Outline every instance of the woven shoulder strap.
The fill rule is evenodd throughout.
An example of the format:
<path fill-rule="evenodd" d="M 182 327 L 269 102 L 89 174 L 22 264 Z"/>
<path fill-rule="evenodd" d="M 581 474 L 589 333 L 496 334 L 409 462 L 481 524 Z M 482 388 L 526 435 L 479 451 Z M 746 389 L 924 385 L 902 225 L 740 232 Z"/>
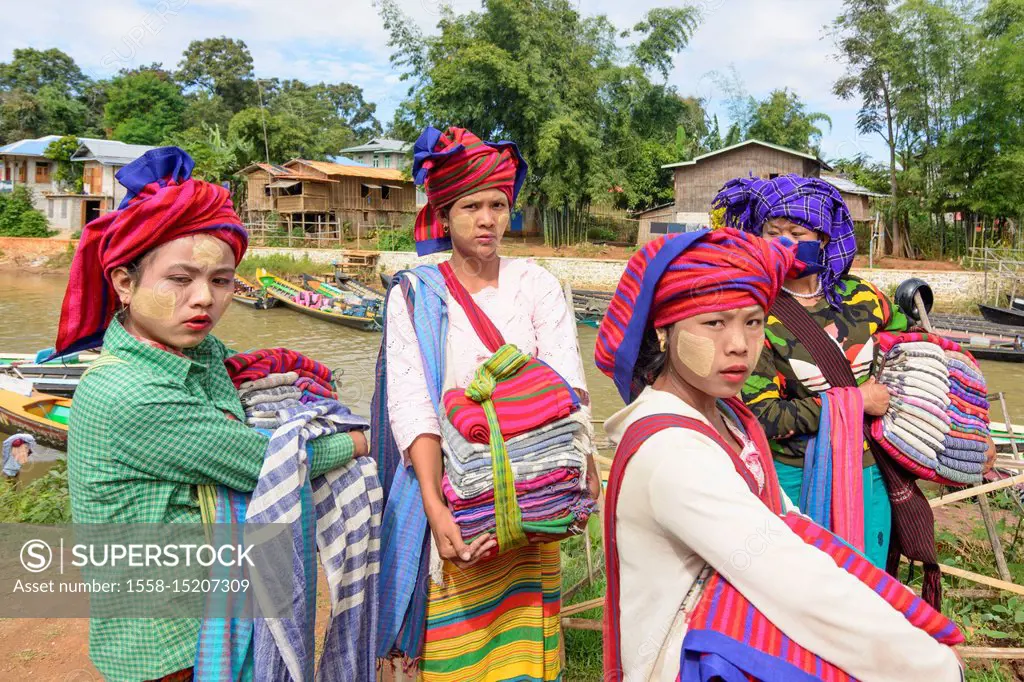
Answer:
<path fill-rule="evenodd" d="M 439 264 L 438 268 L 442 274 L 447 288 L 452 295 L 465 311 L 472 326 L 481 340 L 492 353 L 496 352 L 505 342 L 501 333 L 485 313 L 477 304 L 461 282 L 457 278 L 449 262 L 445 261 Z"/>
<path fill-rule="evenodd" d="M 900 553 L 911 559 L 922 562 L 924 573 L 922 596 L 936 610 L 941 610 L 941 578 L 935 544 L 933 512 L 924 495 L 916 483 L 916 476 L 894 462 L 875 441 L 871 433 L 872 420 L 864 419 L 865 437 L 873 452 L 884 481 L 893 511 L 892 536 L 886 569 L 893 575 L 897 575 Z M 789 294 L 781 292 L 770 311 L 805 346 L 827 382 L 833 387 L 856 387 L 857 383 L 848 360 L 834 341 L 814 320 L 804 307 Z"/>
<path fill-rule="evenodd" d="M 628 427 L 616 450 L 605 494 L 604 515 L 604 543 L 606 555 L 606 576 L 607 580 L 604 619 L 604 682 L 621 682 L 624 678 L 621 661 L 619 626 L 620 620 L 619 596 L 620 590 L 619 556 L 617 547 L 616 516 L 618 498 L 625 471 L 629 462 L 643 444 L 652 436 L 666 428 L 686 428 L 706 436 L 714 441 L 728 453 L 742 477 L 754 494 L 758 494 L 758 484 L 740 462 L 736 450 L 724 440 L 717 430 L 704 421 L 676 414 L 656 414 L 639 419 Z"/>

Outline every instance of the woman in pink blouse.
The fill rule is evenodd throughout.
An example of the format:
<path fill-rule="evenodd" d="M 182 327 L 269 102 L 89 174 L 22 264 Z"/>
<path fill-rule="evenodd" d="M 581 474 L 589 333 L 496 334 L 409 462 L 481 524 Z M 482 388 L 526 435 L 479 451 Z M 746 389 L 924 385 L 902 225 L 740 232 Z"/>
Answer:
<path fill-rule="evenodd" d="M 383 657 L 399 654 L 417 662 L 422 680 L 554 680 L 559 678 L 560 557 L 557 542 L 538 542 L 498 555 L 495 536 L 486 533 L 466 543 L 442 492 L 442 426 L 436 405 L 443 390 L 469 385 L 477 368 L 493 354 L 478 336 L 464 307 L 446 294 L 436 267 L 423 266 L 398 277 L 388 296 L 374 410 L 373 439 L 385 490 L 389 490 L 382 543 L 382 587 L 378 653 Z M 577 414 L 590 453 L 589 399 L 576 337 L 575 322 L 557 278 L 530 260 L 499 258 L 498 249 L 527 168 L 513 143 L 483 143 L 469 131 L 452 127 L 443 133 L 429 127 L 416 143 L 415 180 L 425 185 L 429 201 L 417 218 L 415 234 L 419 255 L 451 249 L 450 265 L 455 277 L 508 343 L 548 364 L 573 388 L 583 407 Z M 587 457 L 587 485 L 595 500 L 601 489 L 591 455 Z M 431 300 L 447 301 L 436 309 L 429 309 Z"/>

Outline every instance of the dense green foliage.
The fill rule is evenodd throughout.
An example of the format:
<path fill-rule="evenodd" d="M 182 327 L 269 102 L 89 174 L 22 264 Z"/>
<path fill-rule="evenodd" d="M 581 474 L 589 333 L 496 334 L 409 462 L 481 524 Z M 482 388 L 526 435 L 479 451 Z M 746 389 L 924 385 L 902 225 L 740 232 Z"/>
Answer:
<path fill-rule="evenodd" d="M 0 193 L 0 236 L 17 237 L 48 237 L 50 234 L 46 217 L 32 206 L 32 189 L 24 185 L 17 185 L 12 192 Z"/>
<path fill-rule="evenodd" d="M 749 95 L 733 69 L 712 79 L 727 111 L 711 117 L 705 100 L 668 83 L 676 59 L 702 25 L 699 7 L 671 3 L 651 9 L 631 27 L 615 26 L 606 15 L 586 15 L 573 0 L 482 0 L 479 9 L 459 13 L 442 3 L 435 31 L 427 33 L 401 11 L 398 0 L 374 0 L 390 41 L 391 61 L 409 88 L 386 132 L 389 136 L 412 141 L 425 124 L 466 126 L 487 139 L 515 139 L 532 168 L 522 200 L 559 219 L 549 237 L 558 243 L 605 236 L 586 219 L 592 204 L 636 211 L 673 200 L 671 172 L 662 165 L 685 160 L 753 138 L 816 154 L 831 121 L 825 113 L 810 111 L 793 90 L 776 88 L 760 99 Z M 888 152 L 880 164 L 868 160 L 858 138 L 846 140 L 833 166 L 860 184 L 892 198 L 879 201 L 887 224 L 885 250 L 894 255 L 962 255 L 969 246 L 999 244 L 1024 248 L 1019 227 L 1024 197 L 1024 6 L 1024 0 L 847 0 L 825 33 L 845 69 L 833 91 L 858 105 L 858 135 L 881 137 Z M 356 84 L 256 78 L 252 56 L 244 41 L 223 36 L 190 42 L 174 71 L 153 63 L 94 82 L 60 49 L 16 49 L 8 63 L 0 63 L 0 143 L 46 134 L 103 137 L 150 144 L 179 144 L 195 156 L 201 177 L 221 182 L 252 161 L 284 162 L 293 157 L 325 159 L 383 132 L 376 110 Z"/>
<path fill-rule="evenodd" d="M 486 0 L 481 11 L 457 15 L 443 8 L 436 35 L 424 35 L 393 0 L 379 0 L 377 6 L 391 37 L 392 61 L 411 85 L 408 99 L 398 112 L 393 128 L 412 132 L 428 123 L 440 127 L 458 124 L 488 139 L 514 139 L 532 167 L 524 198 L 529 203 L 580 208 L 613 192 L 621 206 L 642 207 L 671 200 L 670 174 L 660 166 L 676 160 L 677 127 L 693 120 L 692 104 L 663 82 L 677 53 L 684 48 L 699 22 L 699 12 L 690 6 L 652 10 L 628 32 L 622 33 L 603 16 L 583 16 L 569 0 Z M 631 45 L 621 44 L 623 36 L 631 37 Z"/>
<path fill-rule="evenodd" d="M 846 0 L 843 12 L 832 25 L 840 55 L 848 70 L 834 87 L 838 96 L 861 101 L 857 127 L 863 135 L 880 135 L 890 150 L 886 165 L 879 169 L 886 174 L 893 201 L 887 205 L 889 251 L 899 256 L 937 251 L 941 254 L 960 254 L 975 242 L 975 226 L 994 227 L 981 233 L 984 239 L 1016 245 L 1020 231 L 1009 227 L 1019 222 L 1024 204 L 1024 54 L 1019 47 L 1024 39 L 1024 0 L 993 0 L 984 3 L 967 0 Z M 946 217 L 960 212 L 958 225 L 950 225 Z"/>
<path fill-rule="evenodd" d="M 196 156 L 198 175 L 217 182 L 231 178 L 233 173 L 255 161 L 282 163 L 294 157 L 325 159 L 382 132 L 374 104 L 365 101 L 360 87 L 347 83 L 306 83 L 297 80 L 255 79 L 251 55 L 244 41 L 223 37 L 192 41 L 173 72 L 158 63 L 122 71 L 107 80 L 91 81 L 67 54 L 59 50 L 17 49 L 9 63 L 0 63 L 0 144 L 50 134 L 105 138 L 150 145 L 178 144 Z"/>
<path fill-rule="evenodd" d="M 56 167 L 53 177 L 59 187 L 78 193 L 82 192 L 83 188 L 82 166 L 81 162 L 72 162 L 71 159 L 81 144 L 75 135 L 67 135 L 50 143 L 44 153 L 46 157 L 56 162 Z"/>

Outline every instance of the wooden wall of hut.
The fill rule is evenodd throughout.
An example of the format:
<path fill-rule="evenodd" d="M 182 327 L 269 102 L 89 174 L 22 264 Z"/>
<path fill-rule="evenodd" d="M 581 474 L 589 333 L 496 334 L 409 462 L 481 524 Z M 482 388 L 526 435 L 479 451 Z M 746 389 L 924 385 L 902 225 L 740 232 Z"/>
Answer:
<path fill-rule="evenodd" d="M 347 211 L 385 211 L 414 212 L 416 208 L 415 186 L 410 182 L 374 179 L 376 178 L 335 177 L 339 182 L 331 184 L 331 208 Z M 388 199 L 382 198 L 387 191 Z"/>
<path fill-rule="evenodd" d="M 271 181 L 270 174 L 263 170 L 256 170 L 246 175 L 246 209 L 250 211 L 270 211 L 274 210 L 274 202 L 273 197 L 267 195 L 266 190 L 266 186 Z"/>
<path fill-rule="evenodd" d="M 675 168 L 675 209 L 680 212 L 707 212 L 714 197 L 728 180 L 739 177 L 753 176 L 767 178 L 774 174 L 794 173 L 806 177 L 820 177 L 820 167 L 816 161 L 767 147 L 751 144 L 701 160 L 692 165 Z"/>
<path fill-rule="evenodd" d="M 843 199 L 850 211 L 852 218 L 855 222 L 869 221 L 874 219 L 874 213 L 872 210 L 869 197 L 861 194 L 856 194 L 840 193 Z"/>

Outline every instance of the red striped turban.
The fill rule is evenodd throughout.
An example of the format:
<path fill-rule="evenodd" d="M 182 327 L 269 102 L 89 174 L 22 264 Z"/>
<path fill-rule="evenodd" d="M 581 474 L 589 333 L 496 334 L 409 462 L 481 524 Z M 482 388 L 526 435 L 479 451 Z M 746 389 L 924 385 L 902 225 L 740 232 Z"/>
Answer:
<path fill-rule="evenodd" d="M 229 190 L 222 186 L 190 178 L 195 162 L 179 147 L 163 147 L 149 151 L 117 172 L 116 178 L 129 191 L 119 207 L 86 225 L 72 263 L 69 281 L 62 307 L 55 350 L 55 354 L 63 354 L 100 346 L 106 328 L 116 310 L 117 300 L 111 281 L 111 273 L 115 268 L 128 265 L 156 247 L 187 235 L 208 233 L 226 242 L 232 250 L 237 264 L 245 253 L 249 237 L 232 206 Z"/>
<path fill-rule="evenodd" d="M 424 186 L 428 202 L 417 215 L 414 231 L 417 252 L 420 256 L 451 249 L 451 239 L 440 222 L 439 212 L 464 196 L 491 189 L 498 189 L 506 195 L 511 209 L 525 179 L 527 166 L 514 142 L 483 142 L 473 133 L 463 128 L 451 127 L 444 132 L 428 126 L 415 143 L 413 173 L 415 183 Z"/>
<path fill-rule="evenodd" d="M 634 379 L 634 370 L 644 334 L 648 329 L 666 327 L 680 320 L 704 313 L 740 308 L 756 304 L 766 311 L 770 309 L 785 278 L 804 267 L 795 258 L 795 245 L 787 241 L 777 240 L 770 242 L 732 228 L 663 236 L 650 242 L 631 257 L 600 326 L 595 352 L 595 360 L 599 369 L 613 379 L 625 402 L 632 402 L 643 388 Z"/>

